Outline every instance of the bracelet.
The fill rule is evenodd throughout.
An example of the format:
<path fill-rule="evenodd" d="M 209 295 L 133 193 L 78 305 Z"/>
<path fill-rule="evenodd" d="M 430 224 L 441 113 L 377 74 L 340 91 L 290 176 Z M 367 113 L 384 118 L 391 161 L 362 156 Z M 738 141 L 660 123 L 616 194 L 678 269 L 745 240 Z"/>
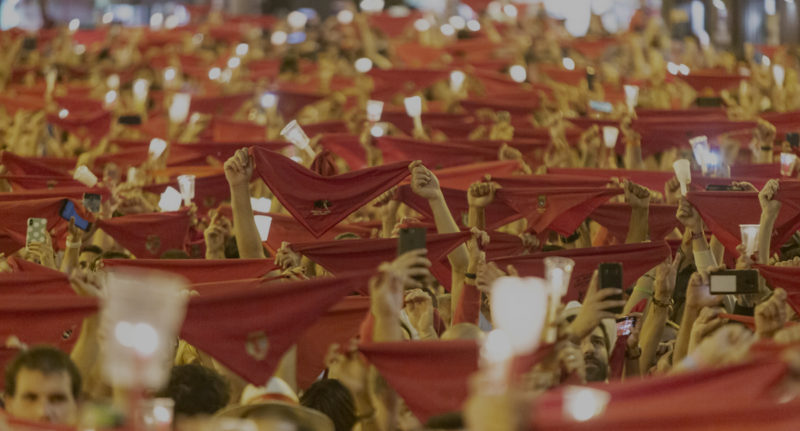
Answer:
<path fill-rule="evenodd" d="M 702 232 L 698 233 L 693 232 L 691 236 L 692 241 L 693 240 L 697 240 L 703 238 L 704 238 L 704 236 Z"/>
<path fill-rule="evenodd" d="M 476 274 L 472 273 L 465 273 L 465 276 L 466 278 L 475 280 L 477 278 Z"/>
<path fill-rule="evenodd" d="M 765 146 L 761 146 L 761 150 L 764 151 L 772 151 L 774 147 L 766 145 Z"/>
<path fill-rule="evenodd" d="M 657 299 L 654 294 L 652 298 L 652 303 L 657 306 L 663 308 L 668 308 L 673 305 L 674 305 L 674 298 L 670 298 L 668 302 L 663 302 L 658 299 Z"/>

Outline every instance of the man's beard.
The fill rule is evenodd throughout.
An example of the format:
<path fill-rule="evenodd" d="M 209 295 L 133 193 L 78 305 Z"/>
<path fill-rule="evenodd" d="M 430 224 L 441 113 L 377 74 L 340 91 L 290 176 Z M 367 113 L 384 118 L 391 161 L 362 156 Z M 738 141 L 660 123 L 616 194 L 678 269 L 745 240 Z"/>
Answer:
<path fill-rule="evenodd" d="M 602 362 L 593 355 L 586 355 L 584 359 L 586 366 L 586 378 L 587 382 L 602 382 L 606 381 L 608 374 L 608 365 Z"/>

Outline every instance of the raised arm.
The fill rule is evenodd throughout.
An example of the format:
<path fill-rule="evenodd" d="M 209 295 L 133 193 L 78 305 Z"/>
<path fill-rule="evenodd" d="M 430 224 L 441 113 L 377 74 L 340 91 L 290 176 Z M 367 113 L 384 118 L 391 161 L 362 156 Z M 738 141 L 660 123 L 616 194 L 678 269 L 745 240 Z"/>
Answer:
<path fill-rule="evenodd" d="M 233 229 L 236 239 L 240 257 L 245 259 L 252 258 L 265 258 L 256 225 L 250 200 L 249 184 L 253 171 L 254 163 L 246 148 L 238 150 L 224 165 L 224 170 L 231 192 L 231 203 L 234 221 Z"/>
<path fill-rule="evenodd" d="M 777 193 L 779 185 L 778 180 L 773 179 L 768 181 L 759 193 L 758 197 L 762 210 L 757 241 L 758 263 L 765 264 L 769 263 L 769 258 L 771 246 L 771 238 L 776 220 L 781 208 L 782 203 L 774 199 Z"/>
<path fill-rule="evenodd" d="M 664 263 L 659 266 L 656 272 L 653 295 L 646 313 L 640 335 L 639 345 L 641 349 L 641 356 L 639 360 L 640 370 L 648 371 L 655 357 L 669 313 L 674 291 L 677 269 L 681 259 L 676 257 L 670 265 Z"/>
<path fill-rule="evenodd" d="M 651 194 L 647 188 L 632 182 L 626 180 L 623 186 L 624 188 L 626 202 L 631 206 L 631 215 L 629 228 L 626 240 L 626 244 L 637 243 L 644 242 L 649 239 L 649 206 Z"/>

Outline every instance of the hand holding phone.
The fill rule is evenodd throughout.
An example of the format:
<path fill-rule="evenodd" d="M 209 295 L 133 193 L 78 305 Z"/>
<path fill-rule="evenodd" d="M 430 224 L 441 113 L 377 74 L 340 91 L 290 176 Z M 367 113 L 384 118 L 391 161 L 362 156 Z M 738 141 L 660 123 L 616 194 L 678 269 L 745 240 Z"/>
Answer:
<path fill-rule="evenodd" d="M 622 263 L 601 263 L 598 268 L 599 286 L 600 289 L 612 288 L 623 290 Z M 619 306 L 617 307 L 610 308 L 606 310 L 616 314 L 621 314 L 623 311 L 623 306 Z M 607 300 L 623 300 L 622 294 L 608 296 Z"/>
<path fill-rule="evenodd" d="M 636 323 L 636 316 L 624 316 L 616 319 L 617 336 L 629 336 Z"/>
<path fill-rule="evenodd" d="M 709 290 L 711 294 L 747 294 L 758 293 L 758 274 L 757 270 L 721 270 L 709 274 Z"/>
<path fill-rule="evenodd" d="M 28 218 L 27 223 L 26 242 L 26 246 L 32 243 L 42 243 L 46 242 L 47 228 L 47 222 L 48 222 L 46 218 Z"/>

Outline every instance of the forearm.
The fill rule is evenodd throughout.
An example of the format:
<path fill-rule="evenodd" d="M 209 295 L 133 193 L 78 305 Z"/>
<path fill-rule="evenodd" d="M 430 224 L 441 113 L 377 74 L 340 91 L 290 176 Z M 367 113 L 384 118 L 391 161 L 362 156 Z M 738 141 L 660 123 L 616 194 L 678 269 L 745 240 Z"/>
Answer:
<path fill-rule="evenodd" d="M 699 309 L 692 305 L 687 304 L 684 310 L 673 354 L 673 364 L 681 361 L 687 354 L 693 325 L 699 314 Z"/>
<path fill-rule="evenodd" d="M 637 142 L 631 143 L 629 142 L 626 146 L 624 160 L 626 169 L 638 169 L 643 165 L 642 158 L 641 144 Z"/>
<path fill-rule="evenodd" d="M 624 379 L 632 378 L 641 376 L 641 370 L 640 366 L 639 359 L 633 358 L 635 359 L 630 359 L 626 357 L 624 372 Z"/>
<path fill-rule="evenodd" d="M 639 361 L 640 370 L 648 370 L 654 360 L 668 316 L 668 308 L 657 306 L 651 302 L 645 317 L 641 331 L 639 344 L 642 352 Z"/>
<path fill-rule="evenodd" d="M 399 315 L 395 316 L 381 316 L 377 315 L 373 312 L 374 319 L 373 334 L 373 342 L 382 342 L 401 341 L 403 340 L 402 329 L 399 324 L 400 320 Z"/>
<path fill-rule="evenodd" d="M 468 225 L 470 228 L 475 227 L 481 230 L 486 230 L 485 208 L 473 206 L 472 205 L 469 207 L 468 218 Z"/>
<path fill-rule="evenodd" d="M 251 204 L 248 185 L 246 183 L 241 185 L 231 187 L 231 203 L 233 215 L 233 228 L 236 239 L 240 257 L 244 259 L 260 258 L 264 258 L 263 249 L 259 239 L 260 238 L 256 226 Z"/>
<path fill-rule="evenodd" d="M 295 393 L 298 391 L 296 375 L 297 361 L 297 345 L 293 345 L 283 356 L 274 374 L 274 376 L 282 379 L 290 386 Z"/>
<path fill-rule="evenodd" d="M 392 202 L 387 203 L 385 208 L 383 208 L 382 215 L 382 229 L 381 238 L 392 238 L 392 233 L 397 222 L 397 212 L 399 203 L 395 201 L 390 201 Z"/>
<path fill-rule="evenodd" d="M 762 212 L 757 239 L 757 256 L 759 264 L 767 264 L 769 260 L 771 245 L 771 238 L 777 214 L 774 215 L 766 212 Z"/>
<path fill-rule="evenodd" d="M 454 233 L 460 232 L 458 225 L 449 210 L 441 193 L 439 193 L 437 197 L 428 201 L 433 214 L 436 227 L 439 234 Z M 464 272 L 469 264 L 467 251 L 465 246 L 461 245 L 448 255 L 448 259 L 453 269 Z"/>
<path fill-rule="evenodd" d="M 626 244 L 629 244 L 645 242 L 648 238 L 649 234 L 649 206 L 642 208 L 632 208 L 629 228 L 626 240 Z"/>
<path fill-rule="evenodd" d="M 711 240 L 709 246 L 710 251 L 716 262 L 723 262 L 725 250 L 724 246 L 716 237 L 712 235 Z"/>
<path fill-rule="evenodd" d="M 651 269 L 650 271 L 638 279 L 623 309 L 623 314 L 628 314 L 635 305 L 639 303 L 643 299 L 650 299 L 653 295 L 653 291 L 654 275 L 655 269 Z"/>
<path fill-rule="evenodd" d="M 67 247 L 60 266 L 60 271 L 70 275 L 73 269 L 77 267 L 80 252 L 81 242 L 79 241 L 72 243 L 68 237 L 67 242 Z"/>
<path fill-rule="evenodd" d="M 74 346 L 71 352 L 70 357 L 77 367 L 81 375 L 85 377 L 92 375 L 98 358 L 100 357 L 100 347 L 98 341 L 99 316 L 95 314 L 83 320 L 79 337 Z"/>
<path fill-rule="evenodd" d="M 212 249 L 207 246 L 206 249 L 205 258 L 208 259 L 225 259 L 226 257 L 223 249 L 219 248 Z"/>

